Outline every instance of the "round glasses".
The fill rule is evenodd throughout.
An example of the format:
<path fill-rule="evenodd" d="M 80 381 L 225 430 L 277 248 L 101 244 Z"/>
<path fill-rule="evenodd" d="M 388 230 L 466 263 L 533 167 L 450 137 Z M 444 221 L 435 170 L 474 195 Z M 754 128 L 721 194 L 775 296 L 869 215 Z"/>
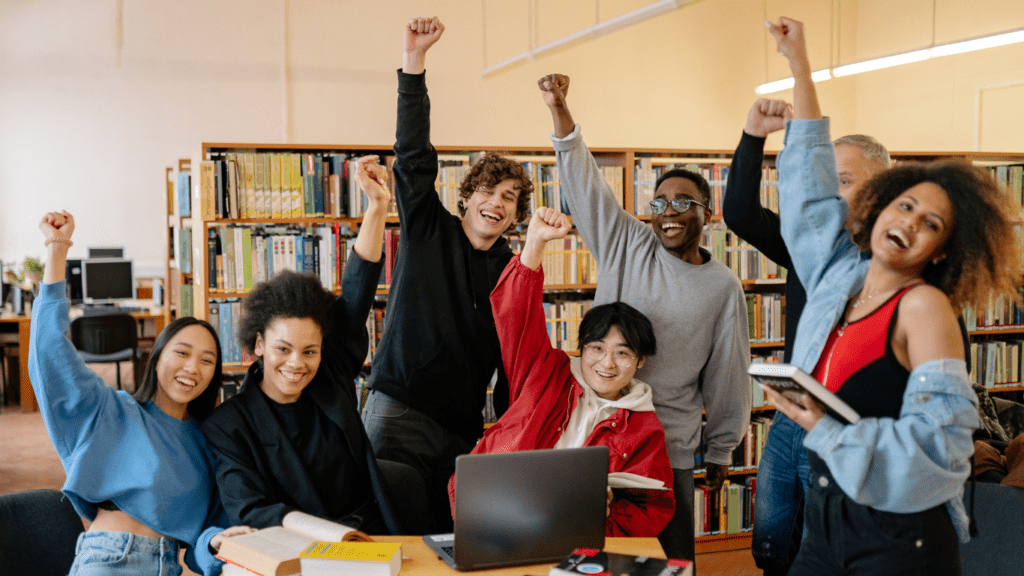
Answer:
<path fill-rule="evenodd" d="M 695 204 L 704 208 L 708 209 L 706 205 L 689 198 L 683 198 L 675 199 L 670 201 L 663 198 L 658 198 L 651 201 L 649 204 L 653 213 L 659 215 L 665 212 L 670 204 L 677 213 L 684 213 L 690 208 L 691 204 Z"/>
<path fill-rule="evenodd" d="M 627 349 L 617 349 L 613 350 L 600 343 L 592 342 L 583 346 L 583 357 L 587 360 L 593 362 L 597 362 L 602 360 L 611 352 L 612 359 L 615 364 L 621 367 L 625 367 L 633 364 L 637 359 L 636 355 L 631 351 Z"/>

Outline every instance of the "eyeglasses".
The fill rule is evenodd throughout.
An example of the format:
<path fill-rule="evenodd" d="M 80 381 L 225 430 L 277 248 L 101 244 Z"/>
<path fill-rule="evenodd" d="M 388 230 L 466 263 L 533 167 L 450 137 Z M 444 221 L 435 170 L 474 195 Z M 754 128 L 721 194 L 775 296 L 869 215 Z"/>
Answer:
<path fill-rule="evenodd" d="M 649 204 L 654 214 L 660 214 L 664 213 L 670 204 L 677 213 L 684 213 L 690 208 L 691 204 L 695 204 L 704 208 L 709 209 L 706 205 L 689 198 L 681 198 L 669 201 L 663 198 L 658 198 L 651 201 Z"/>
<path fill-rule="evenodd" d="M 593 362 L 597 362 L 603 360 L 611 350 L 613 362 L 617 365 L 621 367 L 629 366 L 636 362 L 637 356 L 631 351 L 627 349 L 618 349 L 612 350 L 600 343 L 593 342 L 583 345 L 583 355 L 586 360 Z"/>

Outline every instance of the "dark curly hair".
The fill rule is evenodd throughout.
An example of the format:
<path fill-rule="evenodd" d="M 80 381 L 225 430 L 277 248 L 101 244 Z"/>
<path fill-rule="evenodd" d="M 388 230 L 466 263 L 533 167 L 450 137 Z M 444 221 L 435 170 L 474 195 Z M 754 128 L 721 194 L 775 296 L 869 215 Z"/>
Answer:
<path fill-rule="evenodd" d="M 216 358 L 213 376 L 207 388 L 197 397 L 188 403 L 187 410 L 189 417 L 202 422 L 214 409 L 223 377 L 220 341 L 217 332 L 208 322 L 192 317 L 182 317 L 168 324 L 161 332 L 155 341 L 149 357 L 141 383 L 131 395 L 140 404 L 144 404 L 153 398 L 158 388 L 157 364 L 165 348 L 174 336 L 183 329 L 195 325 L 203 326 L 211 335 L 214 342 L 216 353 Z"/>
<path fill-rule="evenodd" d="M 1020 301 L 1017 289 L 1021 281 L 1020 247 L 1014 233 L 1020 221 L 1007 196 L 986 171 L 960 159 L 948 159 L 927 163 L 906 163 L 881 173 L 864 183 L 851 204 L 847 226 L 853 240 L 866 255 L 871 256 L 870 238 L 872 230 L 881 211 L 905 191 L 919 183 L 930 182 L 940 187 L 946 192 L 954 211 L 954 220 L 951 232 L 943 249 L 945 258 L 937 263 L 928 262 L 922 272 L 922 278 L 949 296 L 954 305 L 972 304 L 977 305 L 987 302 L 991 292 L 1002 293 Z"/>
<path fill-rule="evenodd" d="M 330 331 L 330 308 L 335 299 L 334 294 L 323 288 L 318 278 L 312 274 L 301 274 L 290 271 L 281 271 L 268 281 L 260 282 L 244 300 L 238 335 L 239 341 L 246 351 L 254 353 L 257 335 L 263 335 L 267 327 L 276 320 L 287 318 L 308 318 L 313 320 L 319 327 L 324 338 Z"/>
<path fill-rule="evenodd" d="M 460 216 L 465 216 L 466 211 L 465 200 L 469 198 L 481 187 L 493 188 L 505 180 L 512 179 L 518 181 L 513 187 L 519 191 L 516 216 L 512 226 L 519 224 L 530 215 L 530 200 L 534 189 L 534 185 L 529 175 L 521 164 L 512 159 L 493 151 L 487 153 L 469 169 L 459 186 L 460 195 L 459 210 Z"/>
<path fill-rule="evenodd" d="M 581 352 L 586 344 L 603 339 L 613 325 L 617 327 L 630 350 L 640 358 L 645 358 L 655 355 L 657 350 L 656 339 L 651 322 L 645 315 L 633 307 L 621 301 L 595 306 L 582 317 L 579 329 L 579 348 Z"/>
<path fill-rule="evenodd" d="M 655 186 L 655 193 L 664 181 L 670 178 L 677 177 L 688 179 L 694 183 L 701 195 L 702 202 L 706 205 L 710 205 L 711 190 L 708 181 L 701 175 L 695 172 L 688 170 L 679 168 L 675 168 L 663 173 L 657 180 Z"/>

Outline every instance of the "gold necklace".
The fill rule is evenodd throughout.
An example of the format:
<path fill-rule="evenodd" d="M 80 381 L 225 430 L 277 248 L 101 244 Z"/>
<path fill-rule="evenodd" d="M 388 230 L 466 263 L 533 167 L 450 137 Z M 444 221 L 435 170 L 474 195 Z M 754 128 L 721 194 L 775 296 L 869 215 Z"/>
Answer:
<path fill-rule="evenodd" d="M 828 378 L 830 370 L 831 359 L 839 343 L 839 339 L 844 335 L 845 329 L 850 323 L 844 314 L 843 319 L 837 330 L 837 337 L 829 351 L 826 361 L 825 371 L 822 384 L 824 385 L 828 382 Z M 875 295 L 887 292 L 888 291 L 874 291 L 866 297 L 859 299 L 851 304 L 851 311 L 861 304 L 869 300 Z M 906 288 L 922 283 L 924 279 L 919 279 L 905 284 L 891 290 L 894 294 Z"/>

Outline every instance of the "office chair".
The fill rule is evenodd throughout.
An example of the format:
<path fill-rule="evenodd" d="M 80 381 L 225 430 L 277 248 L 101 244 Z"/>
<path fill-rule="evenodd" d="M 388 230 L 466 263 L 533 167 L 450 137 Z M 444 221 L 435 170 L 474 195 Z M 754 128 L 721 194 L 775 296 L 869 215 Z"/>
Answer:
<path fill-rule="evenodd" d="M 120 362 L 132 361 L 134 385 L 138 387 L 139 369 L 139 358 L 138 329 L 136 319 L 129 314 L 121 313 L 114 314 L 81 316 L 74 319 L 70 327 L 70 339 L 82 358 L 87 363 L 113 363 L 117 364 L 116 377 L 117 390 L 121 390 Z"/>
<path fill-rule="evenodd" d="M 34 490 L 0 495 L 0 572 L 6 576 L 63 576 L 68 574 L 74 559 L 78 535 L 84 531 L 84 525 L 71 504 L 60 491 L 53 490 Z"/>

